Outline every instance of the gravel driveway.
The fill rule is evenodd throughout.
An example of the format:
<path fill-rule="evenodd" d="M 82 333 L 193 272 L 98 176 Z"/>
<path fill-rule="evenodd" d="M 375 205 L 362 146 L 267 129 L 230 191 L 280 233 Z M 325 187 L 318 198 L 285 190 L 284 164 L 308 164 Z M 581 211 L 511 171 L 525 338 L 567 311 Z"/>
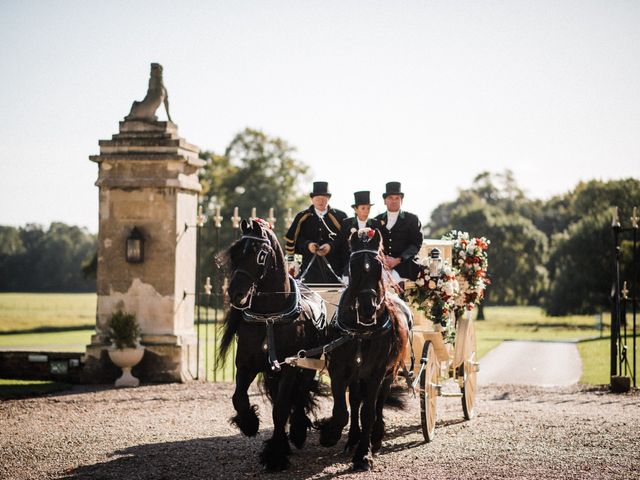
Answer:
<path fill-rule="evenodd" d="M 456 398 L 439 398 L 436 441 L 425 445 L 420 431 L 418 402 L 409 396 L 407 410 L 387 412 L 388 436 L 379 455 L 374 458 L 374 471 L 362 474 L 351 473 L 349 459 L 341 453 L 341 445 L 327 449 L 318 446 L 318 434 L 312 431 L 308 446 L 292 455 L 292 467 L 287 473 L 267 475 L 268 479 L 328 479 L 336 477 L 370 479 L 418 479 L 547 478 L 577 479 L 594 478 L 623 479 L 640 478 L 640 417 L 640 393 L 613 395 L 603 390 L 573 387 L 553 390 L 520 386 L 483 386 L 478 393 L 479 416 L 469 422 L 463 422 L 460 400 Z M 243 478 L 263 476 L 257 457 L 262 442 L 270 432 L 270 411 L 256 390 L 252 399 L 259 404 L 264 424 L 258 437 L 249 439 L 239 435 L 226 421 L 232 412 L 230 399 L 232 385 L 192 383 L 144 386 L 136 389 L 117 390 L 109 387 L 76 387 L 68 393 L 39 398 L 0 402 L 0 479 L 136 479 Z M 330 401 L 323 399 L 322 414 L 330 411 Z"/>

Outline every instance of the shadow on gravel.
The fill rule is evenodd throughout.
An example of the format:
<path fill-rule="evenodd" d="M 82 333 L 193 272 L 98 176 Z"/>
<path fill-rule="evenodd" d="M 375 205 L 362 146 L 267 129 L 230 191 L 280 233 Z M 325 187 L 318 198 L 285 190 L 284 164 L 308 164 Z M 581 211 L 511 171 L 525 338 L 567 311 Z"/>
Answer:
<path fill-rule="evenodd" d="M 238 435 L 195 439 L 182 441 L 139 445 L 114 452 L 111 460 L 105 462 L 81 466 L 65 472 L 56 478 L 67 480 L 94 479 L 181 479 L 233 479 L 259 477 L 266 475 L 258 461 L 258 454 L 262 447 L 262 440 L 271 436 L 270 430 L 266 430 L 257 438 L 248 438 Z M 284 472 L 267 474 L 270 480 L 310 478 L 312 476 L 319 480 L 328 480 L 351 472 L 350 457 L 337 451 L 338 447 L 326 449 L 318 445 L 318 439 L 313 433 L 309 445 L 298 451 L 292 446 L 291 465 L 290 469 Z M 332 473 L 318 476 L 329 466 L 336 466 Z"/>
<path fill-rule="evenodd" d="M 106 480 L 115 479 L 213 479 L 222 478 L 226 480 L 243 478 L 262 477 L 265 473 L 258 461 L 259 452 L 262 448 L 262 440 L 270 437 L 272 433 L 271 429 L 266 429 L 258 437 L 250 438 L 239 435 L 225 436 L 140 445 L 113 452 L 112 459 L 101 463 L 81 466 L 63 473 L 56 478 L 65 480 L 98 479 Z M 291 464 L 290 469 L 284 472 L 267 474 L 268 480 L 301 479 L 313 477 L 317 480 L 327 480 L 352 473 L 351 468 L 351 456 L 342 452 L 346 435 L 336 447 L 328 448 L 320 447 L 317 433 L 311 432 L 306 446 L 299 451 L 292 446 Z M 391 445 L 389 441 L 420 430 L 419 425 L 389 429 L 382 449 L 378 455 L 383 456 L 390 453 L 425 445 L 424 441 L 414 441 Z"/>
<path fill-rule="evenodd" d="M 66 472 L 59 479 L 186 479 L 245 478 L 259 475 L 261 470 L 257 460 L 257 447 L 261 442 L 250 442 L 256 445 L 249 445 L 246 439 L 237 434 L 233 436 L 204 438 L 173 442 L 155 443 L 135 446 L 114 452 L 111 460 L 97 464 L 81 466 Z"/>

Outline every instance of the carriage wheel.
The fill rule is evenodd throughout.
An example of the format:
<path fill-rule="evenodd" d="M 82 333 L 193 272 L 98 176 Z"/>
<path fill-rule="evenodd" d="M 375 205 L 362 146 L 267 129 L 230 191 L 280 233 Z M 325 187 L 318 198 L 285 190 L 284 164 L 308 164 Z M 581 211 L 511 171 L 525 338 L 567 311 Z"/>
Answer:
<path fill-rule="evenodd" d="M 475 327 L 473 322 L 469 325 L 467 342 L 468 348 L 465 360 L 462 366 L 463 374 L 463 384 L 461 389 L 462 393 L 462 405 L 464 417 L 467 421 L 474 417 L 476 413 L 475 408 L 475 399 L 476 393 L 478 365 L 476 355 L 477 347 L 476 342 Z"/>
<path fill-rule="evenodd" d="M 439 375 L 439 365 L 436 356 L 434 347 L 430 341 L 426 341 L 423 347 L 422 356 L 426 363 L 420 376 L 420 393 L 421 421 L 423 434 L 426 442 L 431 442 L 435 436 L 436 413 L 436 401 L 438 394 L 437 386 Z"/>

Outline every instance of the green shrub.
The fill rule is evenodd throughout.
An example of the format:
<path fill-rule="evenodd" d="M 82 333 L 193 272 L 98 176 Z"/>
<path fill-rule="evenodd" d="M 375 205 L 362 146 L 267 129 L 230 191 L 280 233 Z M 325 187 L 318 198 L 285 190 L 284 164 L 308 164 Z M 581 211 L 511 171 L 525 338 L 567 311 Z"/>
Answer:
<path fill-rule="evenodd" d="M 140 328 L 135 315 L 131 313 L 125 313 L 121 311 L 114 312 L 108 322 L 109 336 L 110 340 L 118 349 L 127 348 L 136 348 L 140 333 Z"/>

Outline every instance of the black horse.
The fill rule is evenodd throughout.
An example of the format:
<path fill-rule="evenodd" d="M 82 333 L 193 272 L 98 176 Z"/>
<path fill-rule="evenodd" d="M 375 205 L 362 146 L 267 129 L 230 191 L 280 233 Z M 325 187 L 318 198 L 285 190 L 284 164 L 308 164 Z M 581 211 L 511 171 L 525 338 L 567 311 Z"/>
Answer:
<path fill-rule="evenodd" d="M 344 391 L 349 388 L 349 401 L 351 412 L 351 423 L 345 451 L 351 451 L 355 448 L 353 459 L 353 470 L 369 470 L 372 465 L 371 454 L 380 448 L 385 429 L 383 415 L 383 407 L 388 396 L 397 371 L 402 362 L 408 343 L 408 327 L 411 314 L 396 296 L 386 293 L 381 256 L 381 236 L 378 231 L 367 228 L 351 234 L 349 241 L 351 251 L 349 263 L 349 284 L 341 298 L 337 313 L 331 326 L 333 338 L 351 337 L 350 341 L 340 345 L 328 354 L 328 366 L 334 403 L 332 417 L 320 422 L 320 441 L 323 446 L 331 446 L 337 443 L 349 419 Z"/>
<path fill-rule="evenodd" d="M 242 220 L 242 237 L 229 248 L 226 258 L 230 268 L 230 281 L 228 290 L 231 306 L 225 318 L 219 358 L 223 361 L 232 342 L 237 334 L 236 368 L 236 387 L 232 399 L 237 414 L 230 420 L 247 436 L 255 436 L 259 428 L 259 419 L 256 413 L 257 406 L 250 404 L 247 392 L 250 385 L 259 373 L 263 373 L 267 396 L 273 403 L 272 413 L 274 426 L 273 436 L 266 441 L 259 460 L 269 471 L 285 470 L 289 465 L 288 457 L 291 452 L 285 426 L 290 420 L 289 439 L 300 449 L 305 442 L 311 422 L 308 416 L 315 406 L 315 395 L 317 388 L 314 371 L 281 364 L 279 360 L 318 346 L 326 326 L 326 311 L 322 299 L 287 274 L 283 251 L 268 223 L 255 218 L 249 222 Z"/>

